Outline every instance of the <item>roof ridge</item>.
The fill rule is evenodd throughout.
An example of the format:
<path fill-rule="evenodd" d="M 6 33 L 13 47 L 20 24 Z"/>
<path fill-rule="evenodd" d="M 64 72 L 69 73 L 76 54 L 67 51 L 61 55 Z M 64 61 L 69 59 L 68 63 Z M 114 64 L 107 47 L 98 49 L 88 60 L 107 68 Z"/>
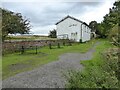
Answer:
<path fill-rule="evenodd" d="M 72 16 L 68 15 L 62 19 L 55 24 L 56 25 L 68 18 L 70 18 L 77 21 L 82 23 L 88 26 L 87 23 L 84 22 Z"/>
<path fill-rule="evenodd" d="M 80 22 L 84 22 L 72 16 L 68 16 L 70 17 L 80 21 Z"/>

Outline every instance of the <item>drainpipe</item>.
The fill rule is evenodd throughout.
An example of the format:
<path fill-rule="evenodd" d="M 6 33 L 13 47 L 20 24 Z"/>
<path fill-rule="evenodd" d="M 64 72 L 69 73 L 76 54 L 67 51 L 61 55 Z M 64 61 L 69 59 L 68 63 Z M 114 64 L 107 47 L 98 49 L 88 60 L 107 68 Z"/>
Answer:
<path fill-rule="evenodd" d="M 82 26 L 83 24 L 81 22 L 81 41 L 82 39 Z"/>

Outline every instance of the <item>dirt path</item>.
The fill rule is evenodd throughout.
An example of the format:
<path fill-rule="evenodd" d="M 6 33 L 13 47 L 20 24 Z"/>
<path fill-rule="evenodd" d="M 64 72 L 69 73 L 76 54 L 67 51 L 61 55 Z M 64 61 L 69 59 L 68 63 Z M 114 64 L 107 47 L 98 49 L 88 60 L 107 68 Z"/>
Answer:
<path fill-rule="evenodd" d="M 66 80 L 63 75 L 63 72 L 65 72 L 72 69 L 73 70 L 80 70 L 82 69 L 82 65 L 80 64 L 80 60 L 87 60 L 91 59 L 93 55 L 91 55 L 95 52 L 95 48 L 98 43 L 99 45 L 99 42 L 97 43 L 87 52 L 83 54 L 79 53 L 67 53 L 60 56 L 59 55 L 59 60 L 54 62 L 49 63 L 38 68 L 31 71 L 24 72 L 16 75 L 7 79 L 6 78 L 3 82 L 3 88 L 62 88 L 66 87 L 64 86 L 66 82 Z"/>

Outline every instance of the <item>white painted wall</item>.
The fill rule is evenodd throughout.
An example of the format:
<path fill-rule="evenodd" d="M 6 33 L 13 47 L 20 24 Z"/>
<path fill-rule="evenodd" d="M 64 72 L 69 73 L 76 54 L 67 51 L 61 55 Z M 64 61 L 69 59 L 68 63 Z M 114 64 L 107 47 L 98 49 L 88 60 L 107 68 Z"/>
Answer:
<path fill-rule="evenodd" d="M 91 29 L 87 28 L 87 26 L 81 23 L 77 21 L 70 18 L 68 18 L 58 24 L 57 25 L 57 38 L 60 39 L 66 39 L 68 34 L 68 39 L 73 39 L 78 42 L 80 41 L 81 37 L 81 24 L 82 24 L 82 41 L 84 42 L 90 40 L 90 30 Z M 62 36 L 63 34 L 64 36 L 65 37 Z"/>
<path fill-rule="evenodd" d="M 90 39 L 91 29 L 87 26 L 83 24 L 82 27 L 83 28 L 82 33 L 82 42 L 89 41 Z"/>

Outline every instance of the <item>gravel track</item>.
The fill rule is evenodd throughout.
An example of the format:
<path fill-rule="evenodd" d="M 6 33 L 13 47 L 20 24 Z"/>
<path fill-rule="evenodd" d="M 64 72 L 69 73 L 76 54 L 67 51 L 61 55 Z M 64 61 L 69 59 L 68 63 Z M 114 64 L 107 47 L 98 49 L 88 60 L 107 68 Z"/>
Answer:
<path fill-rule="evenodd" d="M 84 53 L 66 53 L 60 56 L 59 55 L 59 60 L 46 64 L 35 69 L 31 71 L 23 72 L 11 77 L 4 80 L 3 79 L 2 86 L 4 88 L 64 88 L 65 86 L 66 80 L 63 74 L 65 72 L 69 70 L 80 70 L 84 67 L 80 64 L 80 60 L 87 60 L 91 59 L 93 55 L 91 55 L 95 52 L 95 48 L 99 42 L 97 42 L 97 43 L 93 45 L 93 46 L 88 52 Z"/>

